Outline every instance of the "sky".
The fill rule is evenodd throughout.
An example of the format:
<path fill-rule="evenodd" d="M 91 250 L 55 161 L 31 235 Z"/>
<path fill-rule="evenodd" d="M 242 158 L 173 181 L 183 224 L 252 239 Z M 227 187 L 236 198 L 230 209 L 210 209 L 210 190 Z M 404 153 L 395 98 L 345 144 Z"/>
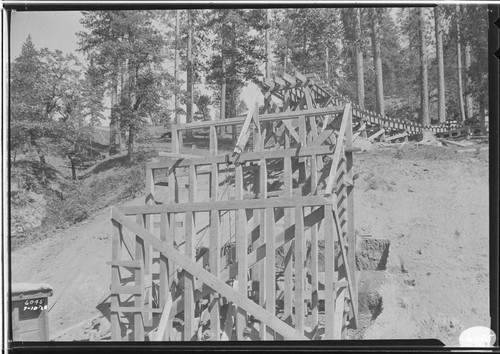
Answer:
<path fill-rule="evenodd" d="M 45 47 L 53 51 L 57 49 L 61 50 L 65 54 L 72 53 L 78 57 L 83 64 L 84 60 L 83 56 L 77 52 L 78 46 L 78 38 L 76 33 L 85 30 L 79 21 L 82 16 L 81 12 L 75 11 L 21 11 L 19 12 L 12 12 L 11 21 L 10 44 L 10 57 L 12 61 L 20 54 L 22 46 L 28 35 L 31 35 L 35 48 L 40 49 Z M 253 100 L 258 90 L 256 85 L 250 83 L 247 87 L 243 89 L 241 96 L 249 108 L 253 106 Z M 205 87 L 198 87 L 203 94 L 212 95 Z M 257 95 L 260 102 L 263 102 L 263 97 Z M 109 100 L 106 101 L 104 105 L 109 105 Z"/>
<path fill-rule="evenodd" d="M 30 33 L 35 47 L 39 49 L 45 47 L 51 50 L 60 49 L 66 54 L 72 52 L 77 55 L 76 50 L 78 47 L 76 32 L 83 31 L 83 26 L 78 22 L 81 17 L 81 12 L 71 11 L 49 11 L 23 12 L 13 12 L 11 18 L 11 38 L 10 46 L 11 54 L 11 59 L 16 58 L 20 53 L 22 45 Z"/>

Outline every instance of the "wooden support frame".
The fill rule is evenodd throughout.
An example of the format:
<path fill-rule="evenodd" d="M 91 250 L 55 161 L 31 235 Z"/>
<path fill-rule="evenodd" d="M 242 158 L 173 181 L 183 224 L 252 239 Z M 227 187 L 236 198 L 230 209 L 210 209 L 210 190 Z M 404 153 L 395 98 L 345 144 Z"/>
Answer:
<path fill-rule="evenodd" d="M 136 341 L 145 336 L 139 332 L 147 323 L 143 318 L 160 316 L 160 327 L 155 339 L 170 340 L 169 331 L 175 317 L 181 316 L 183 340 L 191 340 L 200 327 L 197 308 L 207 297 L 212 340 L 219 340 L 223 334 L 232 339 L 244 340 L 251 318 L 259 318 L 258 337 L 265 340 L 295 339 L 320 339 L 319 300 L 325 299 L 325 339 L 341 339 L 345 334 L 348 312 L 356 322 L 357 314 L 354 257 L 355 252 L 352 165 L 353 107 L 350 103 L 331 97 L 326 88 L 318 87 L 311 78 L 298 75 L 267 81 L 265 113 L 259 115 L 256 107 L 245 116 L 229 121 L 199 122 L 174 126 L 176 146 L 172 150 L 177 159 L 162 159 L 147 164 L 147 205 L 113 208 L 112 218 L 117 234 L 124 227 L 142 240 L 142 246 L 159 252 L 159 308 L 152 308 L 149 303 L 136 303 L 131 307 L 115 304 L 112 308 L 112 322 L 120 326 L 119 313 L 132 313 L 132 322 L 127 325 Z M 205 157 L 180 157 L 179 148 L 183 131 L 204 128 L 210 129 L 210 155 Z M 237 162 L 218 153 L 216 129 L 235 124 L 243 125 L 235 152 L 240 156 Z M 227 227 L 222 215 L 235 215 L 235 259 L 224 267 L 222 231 Z M 122 266 L 142 275 L 152 265 L 135 252 L 128 261 L 113 252 L 112 270 Z M 173 198 L 163 203 L 155 199 L 155 172 L 163 169 Z M 131 285 L 122 284 L 118 273 L 118 280 L 112 287 L 113 294 L 132 293 L 136 298 L 143 297 L 144 282 Z M 206 230 L 208 243 L 208 262 L 195 258 L 200 228 Z M 320 277 L 318 241 L 325 239 L 325 275 Z M 277 251 L 282 249 L 283 288 L 278 289 L 277 271 Z M 210 176 L 208 200 L 202 199 L 198 182 Z M 134 250 L 133 241 L 121 236 L 112 246 Z M 306 316 L 311 316 L 312 332 L 305 330 Z M 199 225 L 203 212 L 208 216 L 208 226 Z M 152 226 L 152 220 L 160 215 L 160 230 Z M 261 283 L 256 294 L 251 286 L 256 279 Z M 251 137 L 253 151 L 245 151 Z M 283 104 L 278 106 L 270 97 L 278 98 Z M 130 223 L 129 217 L 135 217 L 138 223 Z M 307 314 L 307 304 L 311 304 L 311 313 Z M 221 305 L 228 306 L 225 315 Z M 282 311 L 282 321 L 276 316 Z M 226 187 L 230 191 L 224 196 Z"/>

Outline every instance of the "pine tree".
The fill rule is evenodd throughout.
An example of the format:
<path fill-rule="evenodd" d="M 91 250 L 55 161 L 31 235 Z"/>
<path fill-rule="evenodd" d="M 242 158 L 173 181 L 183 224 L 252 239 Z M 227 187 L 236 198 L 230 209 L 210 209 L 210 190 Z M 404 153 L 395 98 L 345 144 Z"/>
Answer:
<path fill-rule="evenodd" d="M 373 9 L 371 14 L 372 18 L 372 36 L 373 58 L 376 80 L 376 94 L 377 112 L 382 115 L 385 115 L 384 94 L 383 81 L 382 62 L 380 44 L 380 35 L 379 30 L 380 26 L 379 21 L 379 13 L 378 9 Z"/>
<path fill-rule="evenodd" d="M 442 19 L 440 7 L 436 6 L 434 9 L 435 29 L 436 41 L 436 46 L 438 69 L 438 114 L 439 122 L 442 123 L 446 121 L 446 112 L 445 89 L 444 64 L 443 51 L 443 42 L 442 23 Z"/>
<path fill-rule="evenodd" d="M 426 125 L 430 124 L 429 109 L 428 84 L 427 52 L 425 35 L 426 31 L 426 24 L 425 17 L 424 8 L 420 8 L 419 13 L 420 25 L 419 23 L 420 45 L 421 85 L 421 116 L 422 124 Z"/>

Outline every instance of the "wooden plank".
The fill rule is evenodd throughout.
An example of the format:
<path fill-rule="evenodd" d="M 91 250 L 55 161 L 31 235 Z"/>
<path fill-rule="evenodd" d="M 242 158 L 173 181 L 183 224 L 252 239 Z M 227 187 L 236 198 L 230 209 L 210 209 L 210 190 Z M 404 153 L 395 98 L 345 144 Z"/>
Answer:
<path fill-rule="evenodd" d="M 178 198 L 179 194 L 178 193 L 179 188 L 178 187 L 178 182 L 175 168 L 171 168 L 168 173 L 168 183 L 170 188 L 174 190 L 173 196 L 174 195 L 173 201 L 174 203 L 178 203 L 179 199 Z"/>
<path fill-rule="evenodd" d="M 351 299 L 351 304 L 355 298 L 353 286 L 354 284 L 354 279 L 352 279 L 349 264 L 346 260 L 348 259 L 346 253 L 346 246 L 343 238 L 341 232 L 339 222 L 339 218 L 336 210 L 333 207 L 333 215 L 335 220 L 335 224 L 336 232 L 338 238 L 342 256 L 346 270 L 346 276 L 348 283 L 349 298 Z M 356 311 L 353 311 L 353 315 L 354 325 L 356 329 L 358 325 L 358 315 Z"/>
<path fill-rule="evenodd" d="M 248 246 L 246 234 L 247 234 L 246 228 L 247 222 L 245 209 L 238 209 L 236 216 L 236 256 L 238 263 L 238 273 L 237 277 L 238 285 L 238 292 L 246 297 L 247 297 L 247 272 L 248 268 L 247 259 L 247 250 Z M 237 309 L 236 323 L 237 337 L 238 340 L 243 340 L 243 331 L 246 326 L 246 312 L 243 308 L 239 307 Z M 235 183 L 235 196 L 238 200 L 243 198 L 243 173 L 242 166 L 238 165 L 236 168 Z"/>
<path fill-rule="evenodd" d="M 112 285 L 111 288 L 111 293 L 122 294 L 131 294 L 138 295 L 142 294 L 143 290 L 144 289 L 140 286 L 134 285 L 136 286 L 122 286 L 120 285 L 116 286 Z M 141 267 L 137 268 L 140 269 L 140 268 Z"/>
<path fill-rule="evenodd" d="M 131 313 L 138 314 L 146 312 L 151 313 L 158 313 L 158 314 L 162 313 L 162 310 L 148 307 L 125 306 L 124 306 L 121 306 L 117 307 L 111 307 L 111 311 L 123 313 Z"/>
<path fill-rule="evenodd" d="M 189 211 L 198 212 L 216 210 L 235 210 L 243 208 L 248 209 L 264 209 L 272 207 L 281 207 L 288 208 L 298 206 L 316 206 L 327 205 L 332 201 L 327 198 L 322 196 L 305 196 L 301 197 L 291 197 L 263 199 L 245 200 L 244 201 L 236 200 L 190 203 L 166 204 L 150 206 L 121 206 L 117 208 L 126 215 L 149 214 L 174 213 L 181 213 Z"/>
<path fill-rule="evenodd" d="M 160 254 L 159 272 L 160 272 L 159 276 L 160 308 L 164 308 L 167 302 L 169 296 L 169 266 L 168 259 L 162 254 Z M 167 213 L 162 213 L 160 217 L 160 241 L 167 242 L 168 224 L 168 217 Z"/>
<path fill-rule="evenodd" d="M 169 324 L 170 314 L 172 306 L 172 299 L 171 294 L 172 293 L 168 292 L 166 303 L 162 310 L 159 324 L 157 328 L 156 336 L 153 336 L 152 340 L 157 341 L 162 341 L 166 333 L 167 328 L 169 328 Z"/>
<path fill-rule="evenodd" d="M 144 241 L 148 242 L 155 248 L 161 252 L 185 270 L 191 273 L 206 284 L 215 291 L 219 292 L 223 296 L 237 305 L 241 307 L 256 318 L 264 322 L 274 330 L 283 335 L 286 340 L 306 340 L 307 337 L 298 332 L 252 301 L 248 299 L 242 294 L 233 289 L 223 281 L 213 274 L 207 271 L 201 266 L 185 257 L 173 248 L 167 246 L 152 234 L 148 231 L 136 224 L 127 220 L 126 216 L 116 208 L 112 208 L 112 218 L 140 236 Z"/>
<path fill-rule="evenodd" d="M 282 112 L 259 115 L 260 122 L 268 122 L 284 120 L 295 119 L 303 115 L 307 117 L 312 116 L 319 116 L 333 114 L 338 114 L 344 111 L 344 106 L 336 106 L 334 107 L 328 107 L 313 109 Z M 176 125 L 178 130 L 186 130 L 193 129 L 208 128 L 213 126 L 218 127 L 222 127 L 237 124 L 244 124 L 245 116 L 228 119 L 224 121 L 219 120 L 202 122 L 197 122 L 180 125 Z"/>
<path fill-rule="evenodd" d="M 284 267 L 284 289 L 292 289 L 292 276 L 293 260 L 292 256 L 294 251 L 291 243 L 284 246 L 284 259 L 283 263 Z M 284 157 L 283 181 L 284 185 L 283 187 L 284 191 L 284 196 L 288 198 L 292 196 L 292 187 L 293 189 L 292 180 L 292 162 L 290 157 Z M 284 298 L 284 306 L 283 310 L 284 320 L 288 325 L 292 325 L 293 321 L 292 314 L 292 294 L 286 291 Z M 293 224 L 291 211 L 287 207 L 284 211 L 284 227 L 286 231 Z M 287 150 L 290 146 L 290 137 L 288 133 L 285 133 L 285 147 Z"/>
<path fill-rule="evenodd" d="M 296 131 L 295 130 L 290 121 L 288 121 L 284 120 L 283 123 L 288 130 L 289 132 L 294 138 L 297 142 L 300 142 L 300 138 Z"/>
<path fill-rule="evenodd" d="M 184 292 L 184 301 L 185 305 L 184 318 L 184 340 L 189 341 L 195 333 L 197 329 L 194 322 L 195 316 L 194 287 L 195 289 L 194 279 L 191 274 L 187 273 L 186 272 L 184 280 L 185 285 Z M 185 251 L 186 257 L 194 261 L 196 256 L 195 243 L 196 232 L 195 221 L 195 216 L 193 212 L 186 212 L 185 239 Z M 196 198 L 197 183 L 196 176 L 196 166 L 192 165 L 189 169 L 189 185 L 188 198 L 190 203 L 195 202 Z"/>
<path fill-rule="evenodd" d="M 258 278 L 257 276 L 256 280 L 259 284 L 259 304 L 264 308 L 266 301 L 266 291 L 267 279 L 270 275 L 267 271 L 266 262 L 260 262 L 257 265 Z M 267 176 L 268 178 L 267 169 L 267 163 L 265 159 L 260 159 L 259 180 L 259 197 L 262 199 L 267 199 L 267 183 L 268 185 Z M 259 210 L 260 216 L 260 223 L 259 230 L 260 236 L 256 246 L 264 245 L 267 241 L 266 213 L 266 209 Z M 259 335 L 261 339 L 265 339 L 267 330 L 265 324 L 261 322 L 260 327 Z"/>
<path fill-rule="evenodd" d="M 311 226 L 311 249 L 310 253 L 311 261 L 310 269 L 311 277 L 311 311 L 313 335 L 312 339 L 317 339 L 319 331 L 319 305 L 318 268 L 319 264 L 318 257 L 319 252 L 318 243 L 318 226 L 315 224 Z M 311 159 L 311 194 L 314 195 L 317 193 L 318 176 L 316 163 L 317 159 L 315 155 Z M 311 208 L 311 214 L 316 209 Z"/>
<path fill-rule="evenodd" d="M 347 206 L 347 224 L 348 255 L 348 260 L 349 268 L 351 271 L 351 278 L 353 281 L 352 286 L 354 290 L 354 297 L 351 302 L 352 310 L 356 313 L 358 313 L 358 289 L 356 271 L 356 263 L 355 259 L 356 247 L 357 242 L 356 237 L 354 215 L 354 198 L 353 167 L 353 153 L 349 151 L 345 151 L 346 161 L 346 166 L 345 164 L 346 172 L 345 181 L 348 182 L 346 186 Z M 349 131 L 352 131 L 352 117 L 350 117 L 351 124 L 347 128 L 347 146 L 353 143 L 349 136 Z"/>
<path fill-rule="evenodd" d="M 152 306 L 153 300 L 153 289 L 152 272 L 151 268 L 152 264 L 152 249 L 150 245 L 144 245 L 144 277 L 146 293 L 145 295 L 145 299 L 147 306 Z M 144 326 L 153 326 L 153 321 L 152 314 L 147 312 L 143 314 Z M 151 230 L 151 216 L 146 214 L 147 215 L 143 215 L 143 220 L 144 226 L 147 230 Z M 155 201 L 151 200 L 145 204 L 153 204 Z"/>
<path fill-rule="evenodd" d="M 390 136 L 385 139 L 386 141 L 390 141 L 402 138 L 407 137 L 408 134 L 405 130 L 405 132 L 391 136 Z"/>
<path fill-rule="evenodd" d="M 105 263 L 108 265 L 114 266 L 118 267 L 135 268 L 139 268 L 142 266 L 136 261 L 124 261 L 120 260 L 118 261 L 109 261 Z"/>
<path fill-rule="evenodd" d="M 334 227 L 332 205 L 324 206 L 325 214 L 325 225 L 324 229 L 325 247 L 324 253 L 325 265 L 325 294 L 335 294 L 334 287 L 335 258 L 334 241 L 333 233 L 335 232 Z M 334 296 L 326 296 L 325 301 L 325 330 L 324 339 L 334 339 L 334 311 L 335 309 Z"/>
<path fill-rule="evenodd" d="M 345 288 L 338 289 L 338 294 L 336 298 L 335 304 L 334 321 L 334 328 L 333 339 L 339 340 L 342 339 L 342 335 L 343 329 L 345 325 L 344 321 L 345 301 Z"/>
<path fill-rule="evenodd" d="M 303 213 L 303 207 L 296 207 L 295 210 L 295 280 L 295 327 L 300 333 L 304 333 L 305 320 L 304 281 L 306 278 L 306 273 L 304 267 L 304 261 L 306 257 L 304 228 Z"/>
<path fill-rule="evenodd" d="M 254 102 L 248 112 L 244 122 L 234 149 L 233 151 L 236 153 L 240 153 L 245 150 L 244 149 L 247 143 L 248 139 L 250 135 L 250 127 L 253 119 L 254 113 L 258 114 L 258 107 Z"/>
<path fill-rule="evenodd" d="M 210 223 L 209 246 L 209 257 L 210 271 L 214 276 L 218 277 L 221 268 L 220 249 L 221 242 L 220 227 L 220 215 L 219 210 L 213 208 L 210 212 Z M 211 303 L 215 302 L 215 303 L 210 312 L 211 329 L 213 337 L 213 340 L 219 340 L 221 332 L 220 321 L 220 313 L 219 294 L 212 294 L 210 298 Z M 218 169 L 217 164 L 212 164 L 212 183 L 211 187 L 212 191 L 211 198 L 214 202 L 218 197 Z"/>
<path fill-rule="evenodd" d="M 210 155 L 217 155 L 218 151 L 218 146 L 217 133 L 216 126 L 214 125 L 210 125 L 209 128 L 209 145 Z M 217 121 L 213 121 L 211 122 L 215 122 Z"/>
<path fill-rule="evenodd" d="M 340 154 L 343 147 L 343 139 L 345 132 L 347 128 L 349 117 L 351 110 L 351 104 L 346 104 L 341 126 L 339 132 L 339 137 L 337 142 L 332 160 L 330 173 L 327 182 L 325 190 L 325 194 L 328 195 L 332 193 L 335 176 L 340 157 Z"/>
<path fill-rule="evenodd" d="M 112 261 L 119 262 L 121 253 L 120 232 L 121 225 L 113 219 L 112 222 Z M 116 311 L 111 311 L 110 317 L 111 327 L 111 338 L 113 341 L 117 341 L 121 340 L 121 333 L 119 315 Z M 120 286 L 120 275 L 118 267 L 112 267 L 111 272 L 111 288 Z M 111 291 L 110 302 L 112 307 L 119 307 L 119 294 L 115 293 Z"/>
<path fill-rule="evenodd" d="M 135 285 L 140 291 L 135 293 L 134 299 L 134 303 L 135 307 L 143 307 L 144 298 L 143 300 L 142 290 L 144 286 L 143 281 L 144 274 L 143 273 L 143 269 L 140 268 L 135 270 L 134 279 Z M 143 313 L 135 313 L 133 318 L 134 326 L 133 325 L 134 337 L 134 341 L 144 341 L 144 328 Z M 144 261 L 144 251 L 145 253 L 144 244 L 144 240 L 136 232 L 136 241 L 135 256 L 135 260 L 142 264 Z M 142 215 L 136 215 L 136 222 L 143 230 L 143 220 Z"/>
<path fill-rule="evenodd" d="M 276 281 L 275 277 L 276 271 L 275 267 L 276 257 L 276 252 L 274 230 L 274 208 L 269 208 L 265 210 L 266 247 L 266 268 L 267 276 L 264 278 L 266 283 L 265 288 L 266 293 L 265 302 L 265 307 L 270 313 L 275 313 L 276 303 Z M 275 340 L 274 331 L 268 325 L 264 334 L 264 340 Z"/>
<path fill-rule="evenodd" d="M 374 142 L 372 141 L 381 135 L 385 133 L 385 129 L 383 128 L 382 128 L 375 133 L 371 135 L 368 139 L 369 141 Z"/>
<path fill-rule="evenodd" d="M 171 149 L 173 153 L 179 153 L 180 148 L 179 143 L 179 133 L 180 133 L 175 126 L 172 126 L 172 132 Z"/>
<path fill-rule="evenodd" d="M 302 147 L 306 147 L 306 140 L 307 136 L 306 123 L 305 116 L 300 116 L 299 119 L 298 123 L 299 125 L 299 143 L 300 143 Z"/>
<path fill-rule="evenodd" d="M 328 155 L 333 153 L 335 147 L 329 146 L 319 146 L 310 148 L 294 147 L 284 149 L 247 152 L 240 154 L 240 161 L 258 161 L 263 158 L 268 159 L 275 159 L 287 157 L 307 157 L 313 155 Z M 191 165 L 195 165 L 199 166 L 204 165 L 211 165 L 214 163 L 225 165 L 225 155 L 220 155 L 216 156 L 209 156 L 187 159 L 189 158 L 182 158 L 175 160 L 167 160 L 147 163 L 147 167 L 154 169 L 177 168 L 187 168 Z M 259 146 L 259 143 L 254 142 L 255 146 Z M 198 172 L 199 175 L 202 172 Z"/>

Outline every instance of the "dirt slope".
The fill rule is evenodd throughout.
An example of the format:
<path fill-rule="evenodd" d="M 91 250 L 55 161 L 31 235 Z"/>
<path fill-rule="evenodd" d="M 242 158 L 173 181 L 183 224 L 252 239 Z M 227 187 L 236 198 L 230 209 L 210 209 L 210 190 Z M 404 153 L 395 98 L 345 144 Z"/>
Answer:
<path fill-rule="evenodd" d="M 397 152 L 395 148 L 380 149 L 355 155 L 355 169 L 360 175 L 356 181 L 355 202 L 356 228 L 361 233 L 370 233 L 376 238 L 388 238 L 391 244 L 385 280 L 380 292 L 383 298 L 383 311 L 364 333 L 364 338 L 437 338 L 449 345 L 457 345 L 460 332 L 468 327 L 478 325 L 489 326 L 488 253 L 488 152 L 456 154 L 454 149 L 443 147 L 421 147 L 410 145 Z M 54 286 L 54 295 L 51 299 L 50 324 L 51 337 L 58 336 L 58 340 L 93 340 L 106 337 L 108 323 L 103 318 L 99 319 L 101 326 L 99 336 L 91 333 L 92 319 L 106 313 L 110 280 L 110 267 L 105 263 L 111 258 L 109 208 L 96 217 L 53 237 L 13 252 L 11 256 L 13 282 L 45 282 Z M 61 336 L 62 331 L 72 326 L 73 330 Z M 138 198 L 129 204 L 140 204 L 142 200 Z"/>
<path fill-rule="evenodd" d="M 456 154 L 455 149 L 440 147 L 413 147 L 398 152 L 394 149 L 382 150 L 356 156 L 355 165 L 360 174 L 356 187 L 355 204 L 357 229 L 372 232 L 373 237 L 388 238 L 391 243 L 385 281 L 380 292 L 383 299 L 383 312 L 366 332 L 364 337 L 368 339 L 391 338 L 438 338 L 448 345 L 457 345 L 460 332 L 469 327 L 480 325 L 489 327 L 489 237 L 488 158 L 487 152 Z"/>

